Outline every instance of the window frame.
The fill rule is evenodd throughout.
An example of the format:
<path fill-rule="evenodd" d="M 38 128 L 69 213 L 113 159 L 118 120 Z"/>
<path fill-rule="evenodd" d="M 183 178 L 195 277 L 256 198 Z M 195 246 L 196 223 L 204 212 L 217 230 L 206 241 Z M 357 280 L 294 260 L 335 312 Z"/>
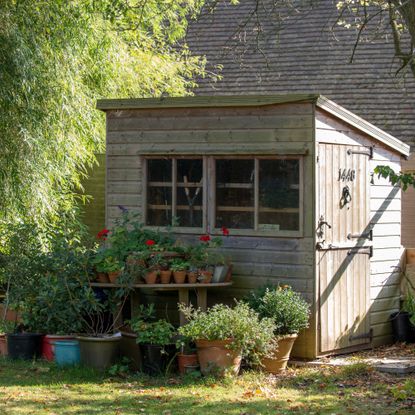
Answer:
<path fill-rule="evenodd" d="M 222 235 L 222 229 L 216 227 L 216 160 L 221 159 L 243 159 L 254 160 L 255 171 L 254 192 L 254 229 L 242 229 L 230 228 L 231 235 L 240 236 L 277 237 L 303 237 L 304 227 L 304 154 L 276 155 L 262 155 L 258 154 L 250 155 L 166 155 L 142 156 L 142 164 L 143 168 L 142 181 L 142 193 L 143 197 L 142 214 L 145 224 L 147 220 L 147 175 L 148 169 L 147 160 L 152 159 L 172 159 L 172 199 L 175 204 L 177 193 L 177 159 L 203 159 L 203 171 L 202 228 L 174 226 L 174 233 L 198 234 L 203 233 L 209 233 L 213 235 Z M 259 213 L 259 177 L 258 173 L 260 160 L 286 160 L 289 159 L 299 160 L 299 230 L 272 230 L 258 229 Z M 146 228 L 163 230 L 168 228 L 164 227 L 151 225 L 146 225 Z M 172 208 L 172 217 L 175 217 L 176 209 Z"/>

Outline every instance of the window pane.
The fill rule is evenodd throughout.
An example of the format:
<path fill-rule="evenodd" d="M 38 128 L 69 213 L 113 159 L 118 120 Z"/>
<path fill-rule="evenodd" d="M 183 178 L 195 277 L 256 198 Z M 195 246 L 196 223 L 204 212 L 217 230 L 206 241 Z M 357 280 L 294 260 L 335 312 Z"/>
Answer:
<path fill-rule="evenodd" d="M 299 160 L 290 159 L 284 160 L 259 160 L 259 228 L 265 230 L 299 230 L 299 225 Z"/>
<path fill-rule="evenodd" d="M 240 229 L 249 229 L 254 227 L 254 179 L 255 175 L 254 166 L 254 160 L 236 159 L 234 160 L 216 160 L 216 227 L 226 227 Z"/>
<path fill-rule="evenodd" d="M 194 227 L 203 227 L 203 217 L 202 213 L 203 205 L 203 159 L 177 159 L 177 209 L 176 214 L 179 226 Z"/>
<path fill-rule="evenodd" d="M 147 175 L 148 179 L 147 188 L 147 215 L 146 224 L 154 226 L 166 226 L 171 225 L 172 217 L 172 159 L 147 159 Z"/>

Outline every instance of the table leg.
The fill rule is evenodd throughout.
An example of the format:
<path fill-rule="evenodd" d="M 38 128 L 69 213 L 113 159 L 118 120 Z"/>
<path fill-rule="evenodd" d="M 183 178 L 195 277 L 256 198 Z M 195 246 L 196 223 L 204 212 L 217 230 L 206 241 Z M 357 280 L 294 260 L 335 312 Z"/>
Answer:
<path fill-rule="evenodd" d="M 187 288 L 179 288 L 178 292 L 179 296 L 179 303 L 184 303 L 187 307 L 189 304 L 189 289 Z M 180 324 L 181 326 L 186 324 L 187 322 L 187 320 L 182 312 L 180 312 Z"/>
<path fill-rule="evenodd" d="M 197 305 L 202 311 L 206 311 L 207 307 L 207 288 L 203 287 L 198 287 L 196 288 L 197 294 Z"/>

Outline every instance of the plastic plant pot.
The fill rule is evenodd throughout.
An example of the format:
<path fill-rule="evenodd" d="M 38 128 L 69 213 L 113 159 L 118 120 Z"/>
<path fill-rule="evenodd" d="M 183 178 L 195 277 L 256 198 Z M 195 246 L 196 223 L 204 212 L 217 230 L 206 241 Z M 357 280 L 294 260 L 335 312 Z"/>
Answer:
<path fill-rule="evenodd" d="M 80 362 L 80 350 L 79 341 L 75 340 L 58 340 L 54 342 L 54 350 L 55 360 L 58 366 L 63 366 L 78 365 Z"/>

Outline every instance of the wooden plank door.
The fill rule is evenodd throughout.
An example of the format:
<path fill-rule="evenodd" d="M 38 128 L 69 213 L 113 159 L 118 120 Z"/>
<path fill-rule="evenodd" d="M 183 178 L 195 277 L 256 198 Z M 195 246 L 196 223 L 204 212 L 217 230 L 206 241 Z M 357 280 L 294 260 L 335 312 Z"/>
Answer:
<path fill-rule="evenodd" d="M 319 349 L 321 354 L 366 344 L 370 342 L 370 325 L 368 312 L 369 308 L 371 237 L 369 225 L 369 197 L 370 181 L 368 168 L 370 153 L 366 147 L 329 144 L 319 144 L 317 192 L 318 196 L 317 251 L 317 261 L 319 300 Z"/>

